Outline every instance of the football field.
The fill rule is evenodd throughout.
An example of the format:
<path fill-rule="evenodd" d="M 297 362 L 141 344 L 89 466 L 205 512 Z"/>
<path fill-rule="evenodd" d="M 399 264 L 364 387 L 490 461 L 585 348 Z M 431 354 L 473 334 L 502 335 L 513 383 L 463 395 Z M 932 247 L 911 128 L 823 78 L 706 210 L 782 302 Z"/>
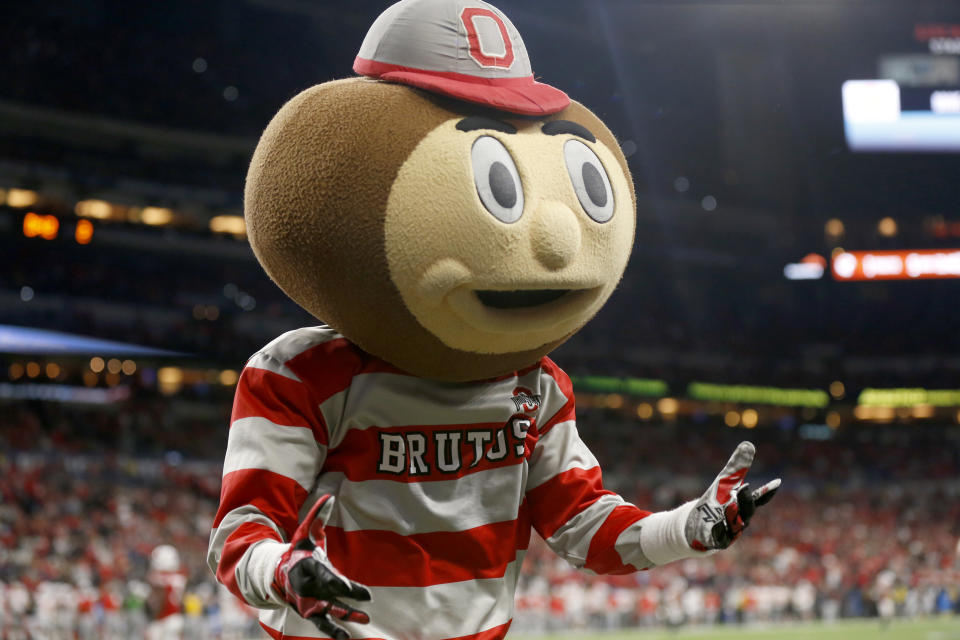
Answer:
<path fill-rule="evenodd" d="M 509 640 L 625 640 L 731 640 L 735 639 L 752 640 L 804 640 L 809 638 L 819 640 L 960 640 L 960 616 L 933 618 L 914 621 L 898 620 L 883 629 L 876 619 L 865 621 L 843 621 L 830 624 L 812 623 L 734 627 L 703 627 L 682 629 L 671 631 L 662 629 L 604 633 L 583 631 L 549 635 L 508 635 Z"/>

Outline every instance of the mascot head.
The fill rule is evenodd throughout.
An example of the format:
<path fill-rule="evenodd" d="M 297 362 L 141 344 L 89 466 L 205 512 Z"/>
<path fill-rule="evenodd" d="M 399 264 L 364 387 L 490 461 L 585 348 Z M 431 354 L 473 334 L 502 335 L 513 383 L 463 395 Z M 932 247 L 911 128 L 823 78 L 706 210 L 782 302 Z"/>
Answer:
<path fill-rule="evenodd" d="M 479 0 L 403 0 L 387 9 L 370 28 L 353 68 L 363 76 L 330 82 L 307 89 L 282 107 L 266 129 L 253 156 L 246 183 L 245 213 L 251 245 L 268 274 L 292 299 L 365 350 L 414 375 L 441 380 L 462 381 L 494 377 L 531 365 L 573 335 L 601 308 L 620 280 L 633 244 L 636 198 L 626 161 L 613 135 L 599 118 L 555 88 L 534 81 L 526 49 L 515 27 L 499 10 Z"/>

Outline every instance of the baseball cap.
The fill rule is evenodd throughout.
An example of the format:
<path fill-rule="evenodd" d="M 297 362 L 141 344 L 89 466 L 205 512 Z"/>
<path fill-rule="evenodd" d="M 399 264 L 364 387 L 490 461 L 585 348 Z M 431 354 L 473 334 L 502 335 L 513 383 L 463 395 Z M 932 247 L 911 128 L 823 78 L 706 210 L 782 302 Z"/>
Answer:
<path fill-rule="evenodd" d="M 401 0 L 384 11 L 371 26 L 362 44 L 353 68 L 357 74 L 408 85 L 455 98 L 523 115 L 545 115 L 559 112 L 570 104 L 569 96 L 561 90 L 535 80 L 525 46 L 516 28 L 502 12 L 482 0 Z"/>

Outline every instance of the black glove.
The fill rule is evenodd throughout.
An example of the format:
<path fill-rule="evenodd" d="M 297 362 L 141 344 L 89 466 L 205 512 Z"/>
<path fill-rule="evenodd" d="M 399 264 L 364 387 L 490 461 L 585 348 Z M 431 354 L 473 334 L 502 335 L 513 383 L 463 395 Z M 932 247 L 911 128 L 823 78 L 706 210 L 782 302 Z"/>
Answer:
<path fill-rule="evenodd" d="M 335 497 L 328 495 L 321 497 L 298 527 L 291 541 L 290 547 L 281 557 L 274 574 L 273 588 L 300 616 L 313 622 L 320 631 L 337 640 L 346 640 L 350 637 L 346 630 L 333 622 L 333 618 L 364 624 L 369 623 L 369 615 L 338 600 L 342 597 L 368 602 L 371 598 L 369 590 L 364 586 L 350 580 L 338 572 L 329 561 L 325 549 L 324 525 L 332 512 Z"/>

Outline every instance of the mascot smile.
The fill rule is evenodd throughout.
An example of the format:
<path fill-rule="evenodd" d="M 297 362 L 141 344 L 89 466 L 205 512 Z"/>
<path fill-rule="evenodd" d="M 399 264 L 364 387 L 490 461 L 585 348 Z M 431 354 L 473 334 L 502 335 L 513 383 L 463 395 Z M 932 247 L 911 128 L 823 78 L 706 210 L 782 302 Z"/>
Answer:
<path fill-rule="evenodd" d="M 521 35 L 501 11 L 480 0 L 404 0 L 388 8 L 369 29 L 353 68 L 361 75 L 308 88 L 285 105 L 266 128 L 251 162 L 244 195 L 250 243 L 268 274 L 292 299 L 326 324 L 286 333 L 250 358 L 242 374 L 232 415 L 220 505 L 210 540 L 209 563 L 219 580 L 244 601 L 262 610 L 261 624 L 273 638 L 494 639 L 506 636 L 519 569 L 533 527 L 565 559 L 588 572 L 623 573 L 713 552 L 735 541 L 758 506 L 774 496 L 779 480 L 751 492 L 743 482 L 755 449 L 743 442 L 703 496 L 672 511 L 650 514 L 603 490 L 598 462 L 578 437 L 570 378 L 546 356 L 590 320 L 613 293 L 627 264 L 635 232 L 635 195 L 625 157 L 604 122 L 558 89 L 535 81 Z"/>

